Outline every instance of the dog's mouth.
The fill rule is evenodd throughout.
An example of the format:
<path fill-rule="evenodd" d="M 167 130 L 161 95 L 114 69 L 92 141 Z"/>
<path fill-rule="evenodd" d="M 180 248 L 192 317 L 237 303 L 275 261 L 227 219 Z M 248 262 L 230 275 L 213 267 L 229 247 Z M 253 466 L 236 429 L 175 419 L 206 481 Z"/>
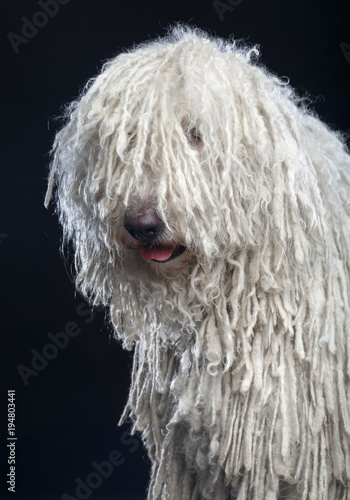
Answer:
<path fill-rule="evenodd" d="M 142 258 L 146 261 L 151 261 L 161 263 L 165 263 L 173 260 L 177 258 L 184 253 L 187 248 L 181 245 L 176 245 L 175 247 L 171 247 L 164 245 L 141 245 L 140 248 L 140 253 Z"/>

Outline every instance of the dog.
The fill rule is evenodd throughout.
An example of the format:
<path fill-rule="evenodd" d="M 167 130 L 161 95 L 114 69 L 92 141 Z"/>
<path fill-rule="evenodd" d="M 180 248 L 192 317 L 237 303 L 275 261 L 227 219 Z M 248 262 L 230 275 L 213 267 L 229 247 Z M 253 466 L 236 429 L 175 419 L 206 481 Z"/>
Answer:
<path fill-rule="evenodd" d="M 77 289 L 94 305 L 103 304 L 109 312 L 116 336 L 126 349 L 134 349 L 134 360 L 129 398 L 121 422 L 130 417 L 133 423 L 132 432 L 140 431 L 153 465 L 147 498 L 173 500 L 311 498 L 321 500 L 349 498 L 350 458 L 350 203 L 350 159 L 343 136 L 322 123 L 284 79 L 277 78 L 258 62 L 259 50 L 231 40 L 215 39 L 199 29 L 176 25 L 165 37 L 134 47 L 107 62 L 99 75 L 88 83 L 80 97 L 67 108 L 65 124 L 55 137 L 46 206 L 55 185 L 55 199 L 66 242 L 74 244 Z"/>

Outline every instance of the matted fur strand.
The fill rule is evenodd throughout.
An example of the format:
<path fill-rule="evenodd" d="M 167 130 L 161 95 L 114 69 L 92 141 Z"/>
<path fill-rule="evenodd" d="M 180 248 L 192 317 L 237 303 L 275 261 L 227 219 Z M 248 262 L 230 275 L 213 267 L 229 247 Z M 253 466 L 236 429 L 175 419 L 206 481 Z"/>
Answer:
<path fill-rule="evenodd" d="M 47 202 L 55 179 L 58 211 L 66 240 L 74 241 L 77 288 L 94 303 L 108 305 L 116 334 L 128 349 L 135 348 L 131 389 L 123 420 L 129 415 L 142 435 L 153 464 L 148 498 L 155 500 L 244 499 L 268 500 L 283 498 L 326 500 L 349 498 L 350 460 L 350 286 L 349 158 L 341 136 L 319 121 L 294 94 L 290 86 L 256 63 L 257 49 L 213 38 L 198 30 L 179 26 L 163 39 L 141 45 L 109 61 L 68 110 L 66 126 L 57 134 Z M 127 209 L 144 204 L 156 208 L 168 234 L 186 248 L 187 260 L 174 260 L 172 265 L 148 264 L 127 241 L 122 222 Z"/>

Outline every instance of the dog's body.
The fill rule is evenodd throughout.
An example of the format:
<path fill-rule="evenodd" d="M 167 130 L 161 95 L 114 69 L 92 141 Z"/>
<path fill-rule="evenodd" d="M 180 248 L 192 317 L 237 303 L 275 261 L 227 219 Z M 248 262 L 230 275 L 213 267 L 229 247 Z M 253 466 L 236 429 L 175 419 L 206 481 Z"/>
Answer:
<path fill-rule="evenodd" d="M 111 61 L 69 110 L 70 120 L 57 136 L 49 192 L 56 173 L 58 208 L 66 239 L 75 244 L 78 289 L 94 303 L 108 304 L 116 333 L 126 348 L 135 348 L 132 384 L 124 417 L 132 416 L 135 430 L 140 430 L 153 464 L 149 498 L 170 500 L 311 498 L 328 500 L 348 498 L 350 471 L 350 339 L 349 159 L 341 137 L 321 123 L 297 99 L 290 87 L 250 61 L 257 49 L 247 50 L 187 29 L 177 29 L 167 39 L 144 45 Z"/>

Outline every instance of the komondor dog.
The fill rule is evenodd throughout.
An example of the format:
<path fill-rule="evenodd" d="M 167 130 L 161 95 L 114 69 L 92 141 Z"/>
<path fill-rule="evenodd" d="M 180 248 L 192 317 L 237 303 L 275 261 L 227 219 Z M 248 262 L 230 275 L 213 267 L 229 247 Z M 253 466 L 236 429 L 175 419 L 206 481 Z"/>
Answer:
<path fill-rule="evenodd" d="M 257 64 L 257 48 L 212 38 L 199 30 L 179 26 L 173 29 L 165 38 L 139 46 L 107 62 L 99 76 L 89 82 L 79 99 L 69 106 L 65 126 L 56 136 L 47 200 L 55 183 L 58 211 L 66 240 L 74 243 L 77 288 L 93 303 L 108 306 L 116 335 L 127 349 L 135 349 L 130 395 L 122 420 L 131 417 L 134 431 L 140 431 L 153 465 L 148 499 L 267 499 L 288 498 L 325 500 L 349 498 L 350 465 L 350 229 L 350 160 L 342 137 L 322 123 L 288 85 Z"/>

